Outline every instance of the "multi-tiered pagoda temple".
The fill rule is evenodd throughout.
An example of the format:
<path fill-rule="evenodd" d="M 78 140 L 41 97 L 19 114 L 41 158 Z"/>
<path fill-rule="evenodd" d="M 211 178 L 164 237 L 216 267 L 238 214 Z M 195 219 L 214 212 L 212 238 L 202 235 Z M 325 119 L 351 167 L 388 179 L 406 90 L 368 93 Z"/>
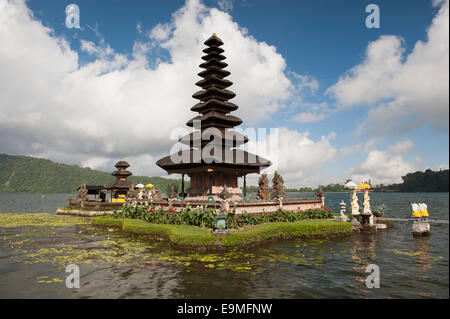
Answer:
<path fill-rule="evenodd" d="M 243 192 L 238 186 L 238 177 L 244 177 L 244 190 L 243 194 L 245 197 L 246 175 L 250 173 L 260 173 L 260 170 L 271 165 L 269 161 L 256 155 L 237 148 L 248 141 L 247 137 L 232 129 L 242 123 L 241 119 L 228 113 L 236 110 L 238 106 L 228 101 L 237 95 L 226 88 L 232 85 L 231 81 L 225 79 L 231 72 L 224 70 L 228 64 L 222 61 L 227 58 L 223 55 L 224 49 L 220 48 L 224 43 L 214 34 L 203 43 L 208 47 L 202 51 L 207 54 L 201 58 L 206 61 L 199 66 L 205 70 L 197 74 L 203 78 L 195 84 L 203 89 L 193 94 L 194 98 L 201 101 L 190 109 L 201 114 L 187 122 L 187 126 L 195 128 L 193 132 L 179 140 L 182 143 L 188 145 L 189 149 L 172 154 L 157 161 L 157 165 L 166 170 L 169 174 L 174 173 L 182 174 L 183 186 L 185 173 L 189 176 L 191 187 L 187 192 L 188 197 L 217 196 L 224 186 L 231 187 L 235 197 Z M 181 193 L 184 197 L 184 185 Z"/>

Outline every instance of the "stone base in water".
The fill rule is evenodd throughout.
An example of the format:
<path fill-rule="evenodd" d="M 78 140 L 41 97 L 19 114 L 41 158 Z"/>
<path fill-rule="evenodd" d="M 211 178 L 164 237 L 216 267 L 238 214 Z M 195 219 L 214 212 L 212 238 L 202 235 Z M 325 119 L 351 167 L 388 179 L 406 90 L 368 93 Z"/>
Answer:
<path fill-rule="evenodd" d="M 71 215 L 82 216 L 91 217 L 108 215 L 112 215 L 114 211 L 93 211 L 76 209 L 72 209 L 58 208 L 56 212 L 56 214 L 61 215 Z"/>
<path fill-rule="evenodd" d="M 366 224 L 362 225 L 362 231 L 368 233 L 375 233 L 377 232 L 377 228 L 376 224 Z"/>

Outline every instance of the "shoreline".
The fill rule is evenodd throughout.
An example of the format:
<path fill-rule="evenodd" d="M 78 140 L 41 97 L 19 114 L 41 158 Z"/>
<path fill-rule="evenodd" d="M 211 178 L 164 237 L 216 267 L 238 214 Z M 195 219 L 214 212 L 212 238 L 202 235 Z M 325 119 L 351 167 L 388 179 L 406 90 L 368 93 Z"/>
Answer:
<path fill-rule="evenodd" d="M 347 237 L 352 235 L 351 224 L 348 222 L 338 222 L 327 219 L 316 219 L 304 220 L 296 222 L 280 222 L 268 223 L 249 227 L 240 230 L 232 229 L 229 234 L 222 236 L 217 236 L 213 235 L 210 229 L 187 225 L 157 224 L 149 223 L 145 221 L 132 219 L 119 219 L 106 216 L 92 218 L 92 225 L 100 227 L 113 227 L 133 236 L 145 237 L 149 239 L 162 238 L 168 240 L 173 247 L 182 249 L 207 250 L 224 250 L 244 248 L 248 248 L 279 240 L 306 238 L 328 238 Z"/>

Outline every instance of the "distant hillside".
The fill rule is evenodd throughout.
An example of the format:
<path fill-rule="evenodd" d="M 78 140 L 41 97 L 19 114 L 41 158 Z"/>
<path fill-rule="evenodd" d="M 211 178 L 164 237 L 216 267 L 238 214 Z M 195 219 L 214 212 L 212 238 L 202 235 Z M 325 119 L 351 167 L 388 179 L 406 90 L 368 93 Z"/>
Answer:
<path fill-rule="evenodd" d="M 110 173 L 84 168 L 74 165 L 58 164 L 49 160 L 36 158 L 25 156 L 13 156 L 4 154 L 0 154 L 0 193 L 71 193 L 75 192 L 77 187 L 82 184 L 93 185 L 103 185 L 116 179 Z M 177 189 L 181 189 L 181 181 L 158 177 L 132 176 L 128 179 L 135 183 L 151 183 L 160 187 L 164 194 L 172 185 Z M 184 187 L 188 188 L 188 182 Z M 112 166 L 111 170 L 115 169 Z M 132 166 L 129 170 L 132 171 Z"/>

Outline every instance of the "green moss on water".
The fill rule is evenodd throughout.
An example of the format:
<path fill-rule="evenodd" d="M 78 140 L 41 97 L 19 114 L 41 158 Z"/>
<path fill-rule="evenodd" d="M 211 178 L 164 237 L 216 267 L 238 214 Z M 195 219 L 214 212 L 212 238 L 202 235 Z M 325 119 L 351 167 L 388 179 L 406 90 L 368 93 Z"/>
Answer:
<path fill-rule="evenodd" d="M 17 213 L 0 213 L 0 227 L 21 227 L 25 226 L 48 227 L 60 227 L 80 225 L 85 224 L 89 224 L 90 220 L 86 218 L 81 217 L 58 215 L 46 213 L 25 213 L 21 214 Z"/>

